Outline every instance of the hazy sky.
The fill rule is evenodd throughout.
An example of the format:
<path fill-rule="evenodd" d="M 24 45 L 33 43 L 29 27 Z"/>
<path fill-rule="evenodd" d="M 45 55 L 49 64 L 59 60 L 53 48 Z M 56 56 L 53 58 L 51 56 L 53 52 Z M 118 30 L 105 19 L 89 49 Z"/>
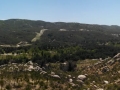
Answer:
<path fill-rule="evenodd" d="M 59 21 L 68 22 L 76 22 L 94 24 L 98 24 L 115 25 L 120 25 L 120 0 L 0 0 L 0 18 L 1 20 L 15 18 L 24 19 L 41 20 L 55 22 Z"/>

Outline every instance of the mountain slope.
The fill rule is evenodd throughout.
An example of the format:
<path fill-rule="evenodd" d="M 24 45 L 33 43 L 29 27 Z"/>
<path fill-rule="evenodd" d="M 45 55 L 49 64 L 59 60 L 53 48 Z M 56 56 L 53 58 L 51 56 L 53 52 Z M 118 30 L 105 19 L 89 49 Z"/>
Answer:
<path fill-rule="evenodd" d="M 1 20 L 0 23 L 0 44 L 16 44 L 22 41 L 25 41 L 31 43 L 31 41 L 36 35 L 36 33 L 38 33 L 43 29 L 48 29 L 48 31 L 47 31 L 41 36 L 41 40 L 38 40 L 37 43 L 44 43 L 46 39 L 46 42 L 54 42 L 58 44 L 66 44 L 66 43 L 71 45 L 76 44 L 80 44 L 82 42 L 88 42 L 92 41 L 97 42 L 95 41 L 102 43 L 111 41 L 115 41 L 118 42 L 120 33 L 120 28 L 119 26 L 115 26 L 99 25 L 84 24 L 76 23 L 71 23 L 59 22 L 51 23 L 53 22 L 37 21 L 21 19 L 11 19 L 7 20 Z"/>

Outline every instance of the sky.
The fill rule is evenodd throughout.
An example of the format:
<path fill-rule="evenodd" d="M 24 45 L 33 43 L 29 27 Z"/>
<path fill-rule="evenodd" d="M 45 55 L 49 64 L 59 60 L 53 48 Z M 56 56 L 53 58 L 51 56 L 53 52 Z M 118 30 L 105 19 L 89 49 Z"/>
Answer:
<path fill-rule="evenodd" d="M 25 19 L 36 20 L 40 20 L 52 22 L 75 22 L 91 24 L 114 25 L 120 25 L 120 0 L 0 0 L 0 20 L 13 19 Z"/>

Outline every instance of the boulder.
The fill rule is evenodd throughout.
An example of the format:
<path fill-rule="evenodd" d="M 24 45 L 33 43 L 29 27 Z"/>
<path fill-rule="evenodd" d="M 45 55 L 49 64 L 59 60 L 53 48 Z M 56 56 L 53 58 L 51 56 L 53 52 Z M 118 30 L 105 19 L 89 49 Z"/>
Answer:
<path fill-rule="evenodd" d="M 28 68 L 28 71 L 32 71 L 34 69 L 32 65 L 31 64 Z"/>
<path fill-rule="evenodd" d="M 86 76 L 84 75 L 78 75 L 78 80 L 85 80 L 86 78 Z"/>
<path fill-rule="evenodd" d="M 55 75 L 55 72 L 51 72 L 51 75 Z"/>
<path fill-rule="evenodd" d="M 73 79 L 69 79 L 69 82 L 72 83 L 73 81 Z"/>
<path fill-rule="evenodd" d="M 42 71 L 42 72 L 39 73 L 41 74 L 46 74 L 47 72 L 46 71 Z"/>
<path fill-rule="evenodd" d="M 71 84 L 71 86 L 75 87 L 73 86 L 77 86 L 73 83 L 69 83 Z"/>
<path fill-rule="evenodd" d="M 114 83 L 118 84 L 119 83 L 120 85 L 120 79 L 114 81 L 116 82 Z"/>
<path fill-rule="evenodd" d="M 102 73 L 104 73 L 110 71 L 109 67 L 105 66 L 102 68 L 101 67 Z"/>
<path fill-rule="evenodd" d="M 34 70 L 37 71 L 43 71 L 41 70 L 43 69 L 38 66 L 34 67 Z"/>
<path fill-rule="evenodd" d="M 105 80 L 104 81 L 105 84 L 109 84 L 109 82 Z"/>
<path fill-rule="evenodd" d="M 97 82 L 93 81 L 91 82 L 95 83 Z"/>
<path fill-rule="evenodd" d="M 77 80 L 77 82 L 79 82 L 81 84 L 85 83 L 81 80 Z"/>
<path fill-rule="evenodd" d="M 111 65 L 115 63 L 115 61 L 114 60 L 110 60 L 106 63 Z"/>
<path fill-rule="evenodd" d="M 120 58 L 115 59 L 118 61 L 120 61 Z"/>
<path fill-rule="evenodd" d="M 71 78 L 71 75 L 68 75 L 69 78 Z"/>
<path fill-rule="evenodd" d="M 29 61 L 25 64 L 29 65 L 33 65 L 33 62 L 31 61 Z"/>
<path fill-rule="evenodd" d="M 59 75 L 51 75 L 51 77 L 57 78 L 61 78 L 60 77 Z"/>
<path fill-rule="evenodd" d="M 75 79 L 75 77 L 72 78 Z"/>
<path fill-rule="evenodd" d="M 120 75 L 120 70 L 118 72 Z"/>

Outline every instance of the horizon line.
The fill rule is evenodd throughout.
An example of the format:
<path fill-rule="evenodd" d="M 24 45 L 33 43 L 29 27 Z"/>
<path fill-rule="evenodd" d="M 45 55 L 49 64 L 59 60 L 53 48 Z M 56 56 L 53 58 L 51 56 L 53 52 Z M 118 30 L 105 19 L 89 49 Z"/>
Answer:
<path fill-rule="evenodd" d="M 103 26 L 101 25 L 108 26 L 120 26 L 120 25 L 112 24 L 113 25 L 104 24 L 100 24 L 96 23 L 98 24 L 92 23 L 84 23 L 72 21 L 65 22 L 67 21 L 50 21 L 37 19 L 33 19 L 21 18 L 10 18 L 8 19 L 0 19 L 0 20 L 4 21 L 9 20 L 25 20 L 36 21 L 40 21 L 54 23 L 59 23 L 57 22 L 66 23 L 73 23 L 84 24 L 95 25 L 99 25 Z"/>

